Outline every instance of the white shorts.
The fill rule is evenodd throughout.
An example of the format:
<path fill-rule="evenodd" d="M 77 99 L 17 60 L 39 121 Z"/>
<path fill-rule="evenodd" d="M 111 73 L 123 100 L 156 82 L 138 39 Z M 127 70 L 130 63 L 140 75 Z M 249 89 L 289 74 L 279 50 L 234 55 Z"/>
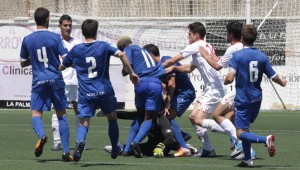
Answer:
<path fill-rule="evenodd" d="M 65 92 L 67 97 L 67 101 L 69 102 L 74 101 L 78 101 L 78 86 L 76 85 L 66 85 L 65 88 Z"/>
<path fill-rule="evenodd" d="M 197 99 L 197 102 L 201 103 L 201 108 L 198 108 L 203 110 L 203 112 L 211 114 L 212 113 L 213 113 L 216 108 L 221 100 L 224 96 L 225 94 L 224 90 L 212 89 L 214 90 L 209 90 L 206 92 L 204 92 L 202 96 Z"/>
<path fill-rule="evenodd" d="M 235 102 L 234 101 L 236 94 L 235 92 L 231 92 L 227 94 L 222 98 L 221 103 L 224 105 L 228 103 L 229 105 L 229 109 L 234 109 L 234 106 Z"/>

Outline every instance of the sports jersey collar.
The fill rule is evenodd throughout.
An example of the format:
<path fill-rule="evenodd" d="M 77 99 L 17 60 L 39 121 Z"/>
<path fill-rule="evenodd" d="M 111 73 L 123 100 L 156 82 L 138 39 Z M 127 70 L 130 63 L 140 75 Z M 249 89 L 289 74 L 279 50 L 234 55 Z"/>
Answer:
<path fill-rule="evenodd" d="M 39 29 L 35 30 L 35 32 L 42 31 L 50 31 L 47 29 Z"/>
<path fill-rule="evenodd" d="M 253 45 L 251 46 L 244 46 L 244 48 L 255 48 Z"/>
<path fill-rule="evenodd" d="M 85 42 L 83 43 L 87 43 L 87 44 L 96 42 L 96 40 L 94 40 L 90 42 Z"/>

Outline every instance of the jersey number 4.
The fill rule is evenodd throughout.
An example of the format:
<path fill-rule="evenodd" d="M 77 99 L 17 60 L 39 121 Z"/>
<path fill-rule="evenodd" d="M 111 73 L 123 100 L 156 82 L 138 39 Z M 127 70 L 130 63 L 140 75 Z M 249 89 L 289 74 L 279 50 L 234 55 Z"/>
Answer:
<path fill-rule="evenodd" d="M 44 63 L 44 67 L 47 68 L 48 68 L 48 60 L 46 51 L 46 47 L 42 47 L 42 49 L 37 49 L 38 60 L 43 63 Z"/>

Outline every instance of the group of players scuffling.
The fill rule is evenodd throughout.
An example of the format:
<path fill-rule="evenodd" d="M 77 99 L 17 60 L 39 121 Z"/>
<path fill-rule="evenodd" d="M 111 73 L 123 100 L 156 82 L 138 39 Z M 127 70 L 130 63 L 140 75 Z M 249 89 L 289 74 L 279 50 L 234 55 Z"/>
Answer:
<path fill-rule="evenodd" d="M 31 65 L 33 74 L 31 98 L 32 126 L 39 139 L 34 150 L 36 158 L 43 154 L 43 148 L 48 139 L 44 131 L 42 119 L 43 111 L 51 111 L 51 102 L 55 110 L 52 119 L 53 138 L 54 140 L 52 150 L 59 150 L 62 145 L 62 160 L 68 162 L 79 162 L 86 147 L 85 141 L 90 123 L 90 118 L 94 116 L 97 108 L 101 109 L 100 113 L 108 118 L 108 134 L 111 144 L 103 149 L 111 154 L 111 158 L 115 159 L 120 155 L 141 158 L 146 155 L 160 158 L 168 156 L 181 157 L 197 156 L 202 157 L 216 157 L 216 152 L 209 139 L 208 130 L 225 134 L 229 136 L 230 140 L 231 158 L 243 160 L 236 166 L 243 167 L 252 167 L 257 154 L 251 147 L 251 143 L 264 143 L 271 158 L 275 155 L 275 135 L 261 136 L 249 131 L 249 125 L 254 122 L 259 112 L 262 100 L 262 91 L 260 84 L 264 73 L 275 82 L 284 87 L 288 81 L 279 77 L 272 67 L 265 53 L 255 48 L 254 43 L 257 37 L 257 31 L 255 26 L 250 24 L 244 25 L 236 20 L 226 24 L 227 38 L 231 45 L 221 57 L 216 56 L 213 46 L 205 41 L 206 30 L 204 25 L 198 21 L 188 25 L 188 36 L 189 44 L 174 57 L 166 56 L 161 57 L 158 47 L 153 44 L 148 44 L 143 47 L 133 44 L 131 38 L 127 36 L 121 36 L 117 41 L 117 48 L 103 41 L 97 41 L 98 21 L 91 19 L 86 20 L 81 24 L 82 33 L 85 38 L 84 43 L 71 37 L 72 21 L 70 15 L 62 15 L 59 21 L 61 35 L 48 31 L 49 21 L 49 11 L 45 8 L 41 7 L 36 9 L 34 17 L 37 26 L 37 30 L 24 38 L 20 54 L 22 68 Z M 134 86 L 136 111 L 117 111 L 117 100 L 109 76 L 109 64 L 111 55 L 120 58 L 123 64 L 121 75 L 125 76 L 129 75 Z M 175 119 L 183 114 L 196 98 L 195 90 L 187 74 L 195 70 L 199 71 L 203 80 L 204 88 L 202 95 L 198 97 L 190 114 L 189 118 L 202 145 L 200 150 L 185 142 L 192 138 L 190 134 L 182 131 Z M 76 133 L 76 147 L 72 154 L 69 149 L 69 127 L 66 112 L 68 102 L 72 103 L 75 114 Z M 119 143 L 119 135 L 118 118 L 132 120 L 127 142 L 123 144 Z M 232 83 L 235 79 L 235 90 L 226 94 L 225 85 Z M 228 69 L 228 73 L 224 81 L 219 71 L 223 68 Z M 181 65 L 179 61 L 192 56 L 190 64 Z M 149 137 L 145 143 L 140 143 L 145 137 Z M 165 96 L 163 96 L 163 83 L 165 87 Z M 214 119 L 207 119 L 211 113 Z M 170 150 L 175 150 L 175 154 L 171 155 Z"/>

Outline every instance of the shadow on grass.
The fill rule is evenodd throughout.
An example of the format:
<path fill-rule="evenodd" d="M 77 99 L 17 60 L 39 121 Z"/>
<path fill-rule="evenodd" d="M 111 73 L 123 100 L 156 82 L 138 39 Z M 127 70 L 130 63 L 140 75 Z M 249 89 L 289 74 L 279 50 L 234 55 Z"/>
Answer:
<path fill-rule="evenodd" d="M 85 164 L 78 165 L 81 167 L 87 167 L 102 166 L 135 166 L 137 165 L 132 165 L 117 163 L 89 163 Z"/>

